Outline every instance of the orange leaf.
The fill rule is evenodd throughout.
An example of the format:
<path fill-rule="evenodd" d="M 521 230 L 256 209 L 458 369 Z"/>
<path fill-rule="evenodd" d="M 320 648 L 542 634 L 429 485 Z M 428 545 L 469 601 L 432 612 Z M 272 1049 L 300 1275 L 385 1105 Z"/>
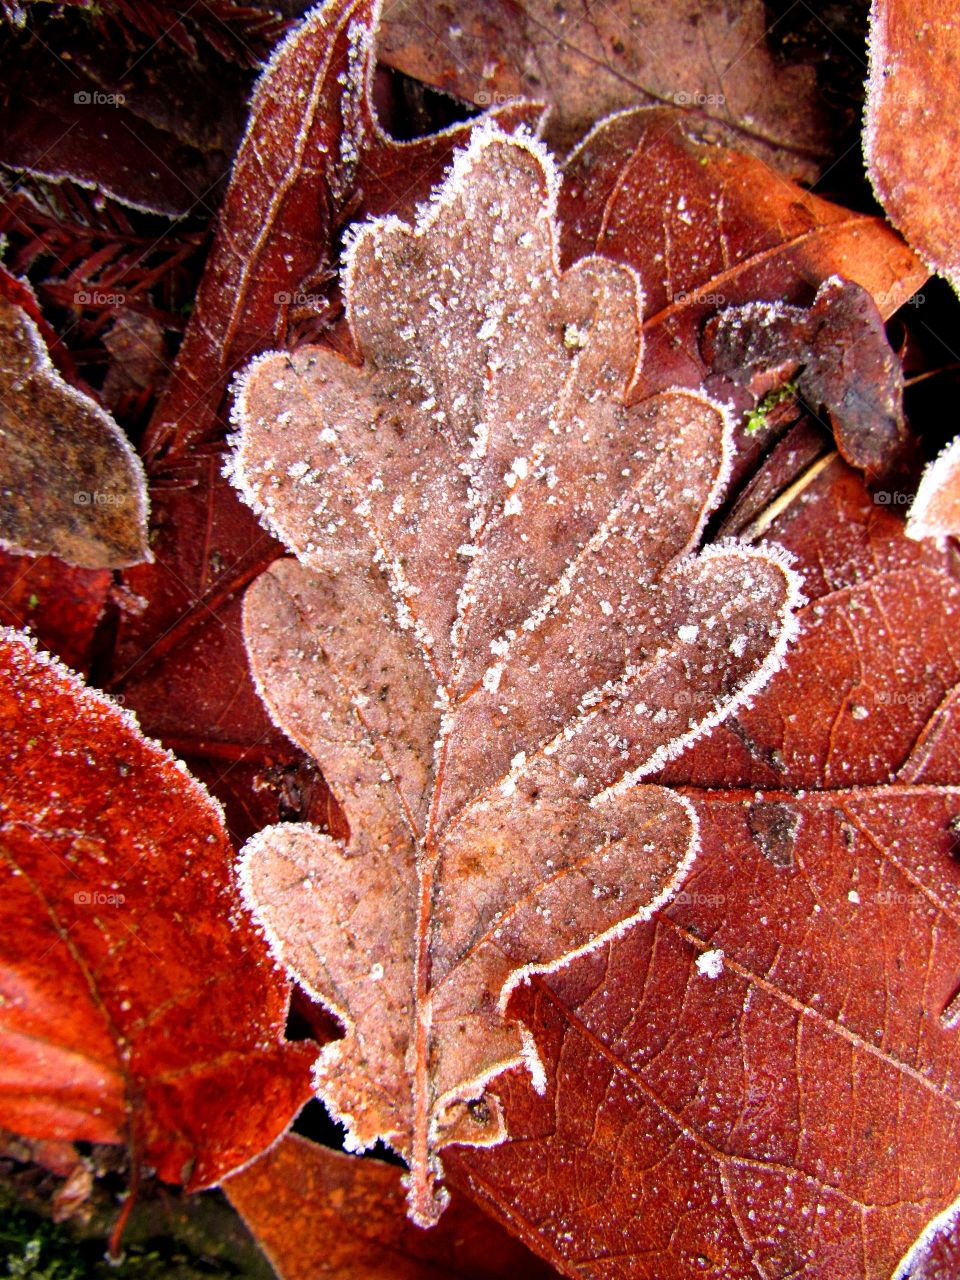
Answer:
<path fill-rule="evenodd" d="M 175 760 L 141 735 L 131 717 L 33 646 L 22 633 L 0 632 L 0 721 L 6 764 L 0 807 L 0 857 L 3 957 L 0 972 L 0 1123 L 28 1136 L 58 1140 L 125 1141 L 164 1178 L 196 1187 L 209 1185 L 258 1152 L 283 1131 L 309 1092 L 308 1073 L 316 1046 L 283 1042 L 288 990 L 264 957 L 262 943 L 236 909 L 230 871 L 232 852 L 217 805 Z"/>

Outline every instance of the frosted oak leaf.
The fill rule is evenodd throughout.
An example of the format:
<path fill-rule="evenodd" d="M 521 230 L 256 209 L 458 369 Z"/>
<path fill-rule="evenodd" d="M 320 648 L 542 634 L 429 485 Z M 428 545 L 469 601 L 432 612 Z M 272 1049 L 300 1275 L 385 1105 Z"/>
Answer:
<path fill-rule="evenodd" d="M 317 1091 L 360 1149 L 382 1138 L 406 1157 L 411 1217 L 432 1224 L 445 1204 L 438 1153 L 447 1143 L 496 1144 L 506 1133 L 491 1081 L 509 1067 L 525 1063 L 537 1088 L 545 1084 L 533 1037 L 507 1013 L 509 992 L 532 973 L 554 970 L 648 916 L 676 892 L 698 848 L 695 812 L 681 794 L 638 782 L 763 685 L 778 663 L 792 628 L 797 583 L 776 552 L 728 546 L 693 554 L 729 464 L 729 425 L 723 411 L 700 394 L 675 389 L 626 408 L 640 360 L 640 290 L 631 270 L 595 257 L 560 273 L 554 163 L 538 143 L 481 127 L 412 227 L 392 218 L 363 225 L 349 247 L 345 272 L 347 315 L 363 363 L 358 367 L 321 346 L 258 358 L 241 379 L 236 402 L 235 484 L 297 557 L 276 563 L 251 586 L 245 602 L 245 639 L 259 690 L 279 725 L 318 760 L 350 823 L 345 842 L 305 825 L 274 825 L 249 841 L 240 862 L 243 893 L 285 967 L 343 1021 L 345 1037 L 324 1049 L 314 1073 Z"/>

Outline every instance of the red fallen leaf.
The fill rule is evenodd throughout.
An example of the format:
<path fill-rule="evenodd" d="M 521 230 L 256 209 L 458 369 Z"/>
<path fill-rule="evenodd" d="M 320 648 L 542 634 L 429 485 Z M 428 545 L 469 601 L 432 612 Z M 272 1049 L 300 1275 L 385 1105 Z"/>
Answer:
<path fill-rule="evenodd" d="M 693 802 L 703 822 L 704 847 L 676 900 L 631 934 L 516 997 L 546 1055 L 548 1090 L 542 1102 L 512 1079 L 500 1093 L 514 1140 L 491 1152 L 447 1153 L 448 1175 L 570 1275 L 682 1280 L 701 1272 L 722 1280 L 750 1275 L 885 1280 L 923 1226 L 960 1192 L 960 1055 L 953 1009 L 960 975 L 960 869 L 951 853 L 960 806 L 957 626 L 960 594 L 948 557 L 906 541 L 899 518 L 876 507 L 854 474 L 836 461 L 772 527 L 806 572 L 800 638 L 771 684 L 746 708 L 675 761 L 658 779 Z"/>
<path fill-rule="evenodd" d="M 705 2 L 648 4 L 642 12 L 626 0 L 611 0 L 601 6 L 570 8 L 544 0 L 513 4 L 500 0 L 469 0 L 454 6 L 435 0 L 399 0 L 387 7 L 383 20 L 382 57 L 387 64 L 481 106 L 522 97 L 542 98 L 551 103 L 546 139 L 563 151 L 601 119 L 626 108 L 652 103 L 683 104 L 692 122 L 739 130 L 740 146 L 795 177 L 815 178 L 827 149 L 827 122 L 817 98 L 814 76 L 810 67 L 788 67 L 776 62 L 766 40 L 770 16 L 757 0 L 727 10 Z"/>
<path fill-rule="evenodd" d="M 221 475 L 221 454 L 208 448 L 166 466 L 163 484 L 154 488 L 152 511 L 152 564 L 127 570 L 119 603 L 121 612 L 108 689 L 138 715 L 142 728 L 184 759 L 224 805 L 230 834 L 238 842 L 281 815 L 285 770 L 302 771 L 303 755 L 271 724 L 253 687 L 242 641 L 239 600 L 245 587 L 273 561 L 281 548 L 260 526 Z M 326 825 L 330 821 L 329 794 L 321 781 L 315 788 L 305 776 L 302 816 Z"/>
<path fill-rule="evenodd" d="M 33 557 L 13 554 L 0 549 L 0 625 L 31 630 L 44 648 L 52 652 L 73 669 L 86 673 L 92 660 L 95 632 L 104 610 L 111 588 L 113 575 L 110 570 L 89 570 L 70 567 L 54 557 Z"/>
<path fill-rule="evenodd" d="M 960 438 L 955 438 L 924 473 L 915 499 L 908 514 L 906 531 L 908 536 L 915 539 L 933 537 L 960 536 Z"/>
<path fill-rule="evenodd" d="M 13 551 L 56 555 L 71 564 L 96 569 L 127 566 L 149 558 L 146 542 L 147 496 L 142 464 L 112 417 L 89 396 L 67 383 L 55 369 L 37 325 L 20 305 L 0 297 L 0 427 L 4 444 L 0 456 L 0 544 Z"/>
<path fill-rule="evenodd" d="M 945 21 L 942 8 L 933 0 L 873 0 L 871 7 L 868 74 L 863 143 L 868 172 L 876 194 L 892 220 L 929 268 L 947 277 L 955 289 L 960 289 L 960 182 L 957 175 L 955 123 L 960 105 L 956 74 L 960 56 L 960 31 L 955 21 Z"/>
<path fill-rule="evenodd" d="M 547 1280 L 557 1274 L 464 1198 L 455 1197 L 440 1225 L 428 1234 L 411 1225 L 405 1215 L 400 1170 L 379 1161 L 343 1155 L 290 1134 L 249 1166 L 225 1181 L 223 1189 L 269 1259 L 280 1280 L 313 1280 L 320 1274 L 333 1280 L 437 1280 L 447 1277 L 469 1280 Z"/>
<path fill-rule="evenodd" d="M 706 322 L 701 343 L 703 355 L 713 370 L 760 394 L 796 375 L 796 386 L 814 413 L 826 409 L 840 451 L 846 461 L 875 477 L 891 470 L 902 457 L 907 440 L 902 408 L 903 378 L 900 362 L 887 341 L 882 319 L 869 294 L 860 286 L 831 277 L 820 287 L 809 309 L 772 302 L 725 308 Z"/>
<path fill-rule="evenodd" d="M 124 576 L 125 598 L 109 687 L 137 710 L 146 731 L 161 737 L 168 734 L 197 737 L 205 741 L 251 745 L 268 736 L 277 741 L 246 677 L 242 647 L 233 642 L 240 636 L 235 604 L 244 587 L 275 559 L 281 550 L 275 540 L 262 530 L 221 475 L 222 456 L 208 448 L 165 468 L 164 480 L 153 489 L 151 544 L 155 563 L 131 568 Z"/>
<path fill-rule="evenodd" d="M 785 562 L 765 549 L 719 548 L 704 558 L 692 554 L 728 470 L 730 424 L 704 396 L 676 389 L 626 411 L 639 360 L 639 301 L 634 273 L 595 257 L 559 274 L 554 203 L 558 175 L 543 147 L 484 125 L 412 226 L 395 218 L 370 224 L 353 237 L 345 270 L 347 316 L 363 366 L 318 346 L 259 358 L 238 386 L 235 483 L 298 558 L 273 565 L 246 593 L 244 637 L 258 686 L 275 720 L 317 760 L 345 810 L 351 836 L 340 842 L 303 824 L 268 827 L 244 848 L 243 894 L 287 969 L 343 1021 L 347 1036 L 326 1049 L 315 1071 L 316 1091 L 343 1122 L 354 1149 L 384 1138 L 409 1161 L 410 1216 L 431 1226 L 445 1206 L 438 1153 L 450 1143 L 494 1145 L 504 1134 L 489 1082 L 520 1060 L 541 1086 L 536 1051 L 525 1030 L 503 1015 L 510 989 L 534 972 L 552 971 L 631 926 L 674 893 L 696 850 L 697 832 L 674 794 L 634 784 L 739 705 L 770 676 L 791 633 L 795 583 Z"/>
<path fill-rule="evenodd" d="M 275 52 L 257 85 L 246 135 L 237 154 L 218 229 L 173 376 L 158 405 L 146 442 L 147 453 L 178 452 L 219 435 L 217 416 L 230 375 L 259 351 L 285 344 L 288 318 L 303 294 L 332 262 L 335 232 L 347 208 L 372 214 L 407 209 L 434 181 L 470 128 L 461 124 L 435 136 L 397 143 L 380 130 L 368 96 L 379 0 L 336 0 L 315 8 Z M 529 104 L 497 113 L 506 122 L 536 122 L 542 110 Z"/>
<path fill-rule="evenodd" d="M 565 264 L 593 251 L 630 265 L 639 275 L 645 294 L 645 367 L 633 391 L 638 398 L 670 384 L 704 387 L 741 408 L 749 407 L 743 391 L 727 379 L 711 378 L 698 348 L 703 321 L 722 307 L 764 301 L 809 305 L 818 287 L 833 274 L 862 286 L 886 319 L 921 286 L 927 275 L 912 253 L 881 219 L 852 213 L 786 181 L 757 159 L 711 142 L 710 135 L 678 111 L 647 107 L 601 123 L 568 160 L 559 203 Z"/>
<path fill-rule="evenodd" d="M 124 1141 L 166 1180 L 208 1186 L 258 1152 L 284 1130 L 309 1091 L 308 1072 L 316 1047 L 282 1041 L 288 989 L 263 957 L 262 943 L 236 911 L 230 873 L 232 854 L 217 807 L 176 761 L 143 737 L 129 717 L 14 631 L 0 636 L 0 720 L 6 763 L 0 809 L 1 1019 L 0 1123 L 28 1136 L 57 1140 Z"/>

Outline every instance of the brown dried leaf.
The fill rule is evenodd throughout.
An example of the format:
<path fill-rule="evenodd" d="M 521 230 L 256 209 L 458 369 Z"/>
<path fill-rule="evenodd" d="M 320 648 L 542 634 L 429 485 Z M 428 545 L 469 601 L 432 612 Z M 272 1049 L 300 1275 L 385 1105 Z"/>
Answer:
<path fill-rule="evenodd" d="M 931 537 L 960 536 L 960 438 L 955 438 L 925 471 L 914 501 L 908 514 L 906 530 L 908 536 L 915 539 Z"/>
<path fill-rule="evenodd" d="M 369 224 L 352 240 L 346 271 L 347 314 L 363 367 L 318 346 L 260 358 L 245 376 L 238 395 L 235 482 L 299 559 L 275 563 L 247 592 L 244 632 L 256 680 L 277 723 L 319 762 L 350 823 L 350 840 L 339 842 L 306 825 L 269 827 L 246 845 L 242 873 L 247 899 L 286 967 L 345 1023 L 347 1037 L 323 1051 L 316 1088 L 359 1149 L 383 1137 L 410 1161 L 410 1213 L 420 1224 L 434 1223 L 444 1203 L 437 1152 L 451 1142 L 490 1146 L 505 1136 L 498 1105 L 486 1086 L 511 1065 L 526 1064 L 537 1088 L 545 1083 L 534 1043 L 522 1027 L 503 1017 L 510 991 L 532 973 L 554 970 L 646 917 L 675 891 L 698 847 L 690 806 L 677 793 L 635 784 L 743 702 L 775 669 L 790 634 L 797 584 L 775 552 L 730 546 L 690 556 L 729 467 L 730 425 L 722 409 L 695 391 L 669 390 L 630 410 L 624 407 L 639 366 L 641 297 L 632 271 L 596 257 L 559 272 L 555 167 L 538 143 L 481 127 L 413 228 L 395 218 Z"/>
<path fill-rule="evenodd" d="M 384 15 L 380 39 L 382 60 L 408 74 L 482 105 L 523 97 L 542 98 L 552 103 L 546 137 L 560 148 L 568 147 L 602 118 L 629 107 L 656 102 L 680 104 L 701 127 L 715 121 L 738 131 L 739 146 L 793 176 L 814 179 L 827 150 L 827 122 L 817 99 L 813 68 L 777 65 L 766 40 L 769 18 L 760 0 L 746 0 L 732 9 L 702 0 L 641 6 L 627 0 L 611 0 L 601 5 L 568 6 L 544 0 L 507 3 L 503 0 L 468 0 L 453 7 L 439 0 L 396 0 Z"/>
<path fill-rule="evenodd" d="M 878 197 L 892 220 L 927 265 L 947 278 L 960 291 L 960 185 L 956 157 L 956 122 L 960 104 L 956 73 L 960 59 L 960 23 L 945 20 L 945 9 L 935 0 L 874 0 L 871 9 L 869 61 L 863 142 L 869 176 Z"/>
<path fill-rule="evenodd" d="M 113 418 L 84 393 L 66 383 L 54 367 L 37 326 L 21 306 L 0 297 L 0 544 L 14 550 L 39 554 L 52 553 L 71 564 L 89 568 L 117 568 L 148 560 L 146 520 L 148 498 L 141 463 Z"/>

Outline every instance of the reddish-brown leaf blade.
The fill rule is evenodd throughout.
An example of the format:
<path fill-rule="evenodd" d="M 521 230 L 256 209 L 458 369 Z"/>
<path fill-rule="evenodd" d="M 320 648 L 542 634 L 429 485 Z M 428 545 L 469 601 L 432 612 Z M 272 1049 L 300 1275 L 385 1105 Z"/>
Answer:
<path fill-rule="evenodd" d="M 230 869 L 232 854 L 217 807 L 177 762 L 143 737 L 129 717 L 15 633 L 6 631 L 0 643 L 0 714 L 7 763 L 0 810 L 4 924 L 0 1032 L 5 1064 L 0 1085 L 1 1123 L 34 1137 L 128 1142 L 165 1179 L 204 1187 L 250 1158 L 282 1132 L 305 1097 L 315 1046 L 282 1041 L 288 991 L 264 956 L 261 941 L 236 911 Z"/>
<path fill-rule="evenodd" d="M 741 146 L 793 176 L 813 179 L 826 152 L 827 123 L 816 101 L 810 68 L 787 67 L 774 60 L 766 39 L 769 19 L 761 3 L 742 3 L 735 11 L 721 11 L 708 4 L 647 6 L 642 12 L 623 0 L 588 9 L 565 8 L 539 0 L 512 5 L 499 0 L 473 0 L 453 8 L 433 0 L 398 0 L 384 15 L 382 43 L 384 61 L 408 74 L 483 106 L 519 97 L 542 98 L 551 104 L 546 138 L 562 151 L 581 138 L 598 120 L 627 108 L 656 102 L 685 104 L 691 122 L 704 129 L 718 126 L 736 135 Z"/>
<path fill-rule="evenodd" d="M 900 239 L 879 219 L 850 212 L 796 186 L 753 157 L 713 143 L 682 114 L 664 107 L 633 111 L 601 124 L 568 161 L 560 204 L 565 262 L 592 251 L 629 264 L 640 274 L 646 299 L 644 321 L 648 358 L 635 392 L 644 395 L 670 384 L 698 386 L 708 374 L 699 352 L 699 330 L 706 318 L 724 306 L 762 301 L 809 304 L 818 286 L 834 274 L 865 288 L 885 319 L 921 286 L 927 273 Z M 720 383 L 715 390 L 727 395 L 731 385 Z"/>
<path fill-rule="evenodd" d="M 74 568 L 53 557 L 31 557 L 0 551 L 0 625 L 21 629 L 29 628 L 43 647 L 53 653 L 75 670 L 87 671 L 92 659 L 95 634 L 111 590 L 113 575 L 109 570 L 89 570 Z"/>
<path fill-rule="evenodd" d="M 928 1224 L 898 1266 L 890 1280 L 952 1280 L 960 1271 L 960 1231 L 958 1227 L 958 1205 L 955 1204 Z"/>
<path fill-rule="evenodd" d="M 0 135 L 0 163 L 17 170 L 92 187 L 130 207 L 178 218 L 197 213 L 211 215 L 216 207 L 220 185 L 227 168 L 242 88 L 235 75 L 226 77 L 231 95 L 210 93 L 215 74 L 153 56 L 148 71 L 141 57 L 107 47 L 85 27 L 67 38 L 37 17 L 27 34 L 6 28 L 1 35 L 5 69 L 4 129 Z M 222 117 L 226 138 L 215 136 L 216 131 L 199 122 L 204 111 L 210 119 Z"/>
<path fill-rule="evenodd" d="M 376 1160 L 345 1156 L 290 1134 L 247 1168 L 227 1179 L 223 1189 L 262 1247 L 281 1280 L 312 1280 L 319 1274 L 338 1280 L 443 1280 L 443 1276 L 475 1280 L 545 1280 L 557 1274 L 463 1198 L 455 1198 L 438 1229 L 425 1234 L 406 1219 L 400 1170 Z"/>

